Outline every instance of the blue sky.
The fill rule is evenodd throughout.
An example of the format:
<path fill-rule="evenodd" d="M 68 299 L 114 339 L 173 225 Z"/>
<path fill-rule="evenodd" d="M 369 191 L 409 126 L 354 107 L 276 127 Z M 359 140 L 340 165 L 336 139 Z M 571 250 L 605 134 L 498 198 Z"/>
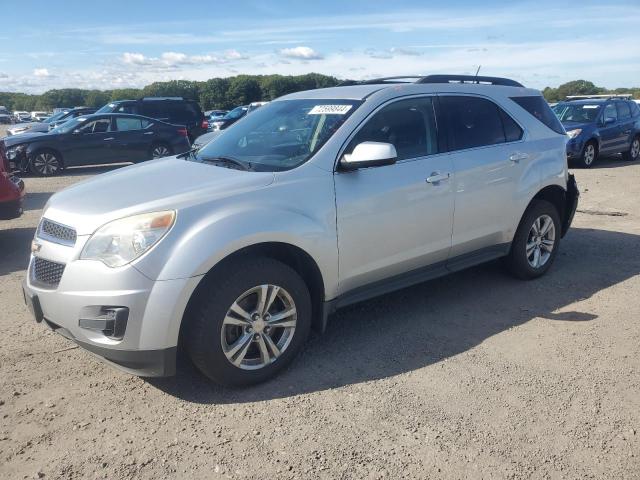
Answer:
<path fill-rule="evenodd" d="M 380 2 L 375 0 L 269 1 L 130 1 L 112 0 L 105 2 L 85 0 L 36 1 L 22 0 L 2 9 L 3 27 L 0 31 L 0 91 L 41 92 L 54 87 L 111 88 L 142 86 L 153 81 L 176 79 L 202 80 L 216 76 L 229 76 L 237 74 L 297 74 L 311 71 L 356 79 L 406 74 L 451 73 L 473 73 L 479 64 L 483 74 L 509 76 L 533 87 L 556 86 L 568 80 L 583 78 L 607 87 L 640 86 L 640 0 L 549 2 L 452 1 L 440 2 L 398 0 Z"/>

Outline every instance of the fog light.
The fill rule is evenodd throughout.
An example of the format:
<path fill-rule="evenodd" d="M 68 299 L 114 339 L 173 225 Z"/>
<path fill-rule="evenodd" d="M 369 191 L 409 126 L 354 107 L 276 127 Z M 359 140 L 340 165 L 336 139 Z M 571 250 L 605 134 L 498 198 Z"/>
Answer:
<path fill-rule="evenodd" d="M 99 315 L 93 318 L 81 318 L 79 321 L 79 326 L 84 329 L 102 332 L 106 336 L 113 339 L 122 339 L 125 332 L 128 319 L 129 309 L 126 307 L 102 307 Z"/>

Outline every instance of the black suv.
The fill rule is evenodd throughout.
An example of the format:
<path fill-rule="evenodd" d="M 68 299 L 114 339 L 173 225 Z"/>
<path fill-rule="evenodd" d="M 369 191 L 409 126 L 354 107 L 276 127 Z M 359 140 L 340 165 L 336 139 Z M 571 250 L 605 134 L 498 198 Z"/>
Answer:
<path fill-rule="evenodd" d="M 122 113 L 135 114 L 157 119 L 171 124 L 184 126 L 187 128 L 189 140 L 192 142 L 195 138 L 206 132 L 208 128 L 208 123 L 200 107 L 197 102 L 179 97 L 146 97 L 136 100 L 121 100 L 111 102 L 99 109 L 96 113 L 100 114 L 107 113 Z"/>

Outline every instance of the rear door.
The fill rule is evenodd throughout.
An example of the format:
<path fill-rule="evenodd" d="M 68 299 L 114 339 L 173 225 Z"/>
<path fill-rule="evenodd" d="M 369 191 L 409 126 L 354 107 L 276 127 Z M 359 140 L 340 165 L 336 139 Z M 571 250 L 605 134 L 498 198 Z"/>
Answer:
<path fill-rule="evenodd" d="M 443 118 L 441 122 L 447 131 L 447 141 L 454 172 L 455 210 L 453 223 L 451 259 L 467 254 L 492 254 L 494 249 L 502 248 L 510 242 L 521 213 L 518 198 L 518 188 L 519 182 L 534 154 L 523 140 L 524 130 L 511 116 L 490 99 L 478 96 L 462 95 L 445 95 L 439 97 Z"/>
<path fill-rule="evenodd" d="M 631 114 L 631 109 L 627 101 L 616 101 L 616 106 L 620 128 L 620 143 L 618 146 L 618 152 L 629 150 L 634 131 L 634 121 Z"/>
<path fill-rule="evenodd" d="M 114 162 L 135 162 L 145 160 L 149 158 L 149 154 L 154 138 L 154 131 L 148 128 L 150 121 L 140 117 L 132 116 L 115 116 L 115 130 L 114 135 L 116 138 L 114 145 Z"/>
<path fill-rule="evenodd" d="M 369 118 L 350 141 L 344 153 L 351 153 L 357 144 L 367 141 L 391 143 L 396 147 L 398 157 L 397 164 L 367 168 L 349 172 L 337 170 L 335 174 L 340 282 L 341 293 L 433 264 L 444 265 L 450 249 L 453 211 L 452 167 L 450 157 L 439 148 L 434 109 L 434 97 L 425 96 L 394 101 L 381 108 Z"/>

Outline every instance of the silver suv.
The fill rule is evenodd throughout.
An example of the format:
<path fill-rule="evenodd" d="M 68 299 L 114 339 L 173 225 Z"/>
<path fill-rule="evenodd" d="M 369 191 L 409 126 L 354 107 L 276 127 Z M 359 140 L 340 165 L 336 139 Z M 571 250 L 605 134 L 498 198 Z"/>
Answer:
<path fill-rule="evenodd" d="M 380 79 L 353 85 L 294 93 L 272 102 L 236 123 L 199 151 L 123 168 L 75 185 L 50 198 L 34 239 L 28 275 L 24 285 L 25 298 L 36 319 L 93 353 L 130 372 L 145 376 L 174 375 L 177 348 L 184 348 L 201 372 L 220 384 L 250 384 L 267 379 L 286 366 L 301 349 L 312 327 L 324 330 L 328 316 L 340 307 L 500 257 L 515 276 L 525 279 L 537 278 L 549 269 L 575 212 L 579 192 L 568 170 L 565 153 L 566 134 L 538 91 L 528 89 L 510 79 L 442 75 L 426 77 Z"/>

